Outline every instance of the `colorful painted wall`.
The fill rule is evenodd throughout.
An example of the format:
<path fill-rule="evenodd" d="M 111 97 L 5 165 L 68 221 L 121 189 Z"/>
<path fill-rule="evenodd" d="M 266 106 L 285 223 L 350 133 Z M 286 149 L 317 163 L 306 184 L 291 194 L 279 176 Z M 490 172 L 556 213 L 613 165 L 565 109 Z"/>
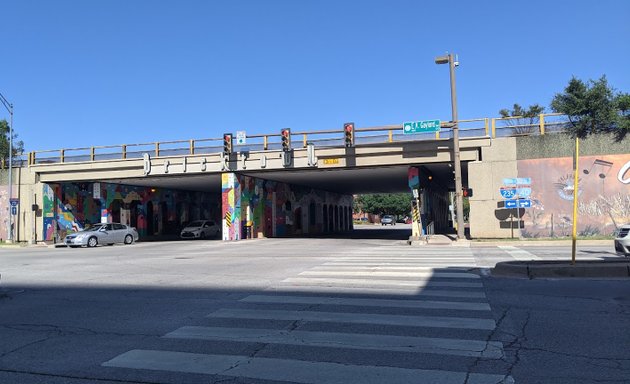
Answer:
<path fill-rule="evenodd" d="M 141 237 L 153 236 L 176 235 L 184 223 L 198 219 L 211 219 L 218 220 L 220 212 L 220 201 L 218 195 L 199 192 L 167 190 L 105 183 L 63 183 L 57 184 L 43 185 L 43 224 L 45 240 L 50 241 L 63 238 L 67 233 L 81 229 L 91 224 L 102 222 L 119 222 L 136 227 Z"/>
<path fill-rule="evenodd" d="M 328 232 L 337 232 L 352 229 L 352 196 L 323 191 L 310 188 L 234 174 L 223 174 L 222 214 L 223 218 L 224 240 L 237 240 L 242 238 L 281 237 L 307 235 Z"/>
<path fill-rule="evenodd" d="M 579 163 L 578 192 L 578 236 L 611 235 L 618 226 L 630 222 L 630 154 L 613 154 L 597 156 L 581 156 Z M 518 177 L 531 177 L 532 201 L 532 208 L 527 208 L 523 217 L 524 227 L 521 231 L 521 237 L 558 237 L 569 236 L 572 230 L 573 190 L 573 157 L 554 158 L 518 160 Z"/>

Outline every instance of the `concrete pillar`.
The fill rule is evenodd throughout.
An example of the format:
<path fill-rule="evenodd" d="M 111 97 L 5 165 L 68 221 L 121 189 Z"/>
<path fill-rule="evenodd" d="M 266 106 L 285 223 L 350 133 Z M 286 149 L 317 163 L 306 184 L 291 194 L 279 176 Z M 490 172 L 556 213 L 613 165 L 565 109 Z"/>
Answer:
<path fill-rule="evenodd" d="M 223 241 L 239 240 L 242 238 L 241 233 L 241 191 L 239 179 L 235 173 L 222 173 L 222 213 Z"/>

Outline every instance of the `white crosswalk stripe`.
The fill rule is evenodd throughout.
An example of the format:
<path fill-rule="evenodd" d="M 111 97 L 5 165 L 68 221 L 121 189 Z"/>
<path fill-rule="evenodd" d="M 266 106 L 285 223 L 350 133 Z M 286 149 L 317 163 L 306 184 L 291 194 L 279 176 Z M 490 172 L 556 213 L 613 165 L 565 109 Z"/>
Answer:
<path fill-rule="evenodd" d="M 504 357 L 502 342 L 489 340 L 490 333 L 496 329 L 479 275 L 470 270 L 476 265 L 470 249 L 428 248 L 411 252 L 409 247 L 366 248 L 326 258 L 321 264 L 276 283 L 263 292 L 242 297 L 233 304 L 214 310 L 206 316 L 207 325 L 182 327 L 164 335 L 162 340 L 194 340 L 211 343 L 206 354 L 181 344 L 181 350 L 134 349 L 103 363 L 104 367 L 110 367 L 212 375 L 253 380 L 270 380 L 308 384 L 325 383 L 354 384 L 385 383 L 392 384 L 415 383 L 471 384 L 500 383 L 509 384 L 514 382 L 511 377 L 495 372 L 480 371 L 468 372 L 474 359 L 498 360 Z M 357 364 L 343 360 L 335 361 L 335 350 L 347 350 L 340 357 L 354 351 L 368 353 L 405 353 L 415 355 L 413 367 L 377 364 Z M 265 356 L 216 353 L 212 350 L 231 343 L 258 345 L 276 345 Z M 283 346 L 304 349 L 303 358 L 285 354 Z M 442 364 L 449 358 L 470 359 L 470 363 Z M 425 356 L 443 356 L 436 360 Z"/>
<path fill-rule="evenodd" d="M 501 249 L 506 252 L 512 257 L 517 260 L 521 261 L 536 260 L 541 260 L 541 258 L 525 250 L 512 246 L 497 246 Z"/>

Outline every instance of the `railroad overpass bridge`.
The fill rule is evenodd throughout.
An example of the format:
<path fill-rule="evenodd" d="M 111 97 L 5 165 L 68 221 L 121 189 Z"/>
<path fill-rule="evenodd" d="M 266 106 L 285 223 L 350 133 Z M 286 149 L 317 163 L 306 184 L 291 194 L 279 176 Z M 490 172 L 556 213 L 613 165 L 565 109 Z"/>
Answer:
<path fill-rule="evenodd" d="M 81 227 L 87 223 L 103 220 L 123 221 L 139 227 L 149 236 L 175 230 L 182 222 L 200 218 L 211 218 L 224 221 L 224 229 L 232 233 L 226 239 L 254 236 L 290 236 L 343 231 L 351 228 L 352 194 L 365 193 L 409 192 L 408 171 L 410 167 L 419 167 L 423 201 L 423 213 L 439 232 L 449 229 L 449 192 L 454 191 L 452 130 L 445 123 L 438 133 L 404 134 L 401 125 L 355 129 L 355 146 L 344 147 L 343 130 L 293 132 L 290 152 L 281 150 L 280 134 L 247 136 L 246 143 L 233 145 L 233 153 L 226 159 L 222 154 L 222 138 L 78 148 L 31 152 L 28 157 L 28 167 L 19 172 L 20 213 L 18 219 L 18 240 L 49 239 L 56 227 Z M 495 216 L 500 198 L 496 196 L 503 178 L 518 176 L 516 138 L 525 134 L 538 136 L 562 130 L 562 120 L 550 121 L 558 115 L 541 115 L 536 125 L 522 126 L 501 123 L 506 119 L 480 119 L 460 121 L 460 151 L 463 185 L 474 189 L 474 196 L 470 200 L 471 235 L 475 237 L 507 237 L 513 229 L 488 223 L 488 217 Z M 226 227 L 226 205 L 231 207 L 229 221 Z M 31 204 L 36 204 L 37 211 L 30 212 Z"/>

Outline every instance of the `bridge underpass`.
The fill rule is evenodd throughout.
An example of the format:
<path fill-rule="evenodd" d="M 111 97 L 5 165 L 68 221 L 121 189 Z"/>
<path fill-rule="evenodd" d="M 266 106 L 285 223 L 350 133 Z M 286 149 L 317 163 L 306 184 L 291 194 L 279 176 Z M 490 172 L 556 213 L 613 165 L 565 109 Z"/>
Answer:
<path fill-rule="evenodd" d="M 61 150 L 55 154 L 32 153 L 29 157 L 30 189 L 24 191 L 28 199 L 38 203 L 41 212 L 32 213 L 34 237 L 49 240 L 57 227 L 73 230 L 80 229 L 86 222 L 117 221 L 138 226 L 142 237 L 176 235 L 181 224 L 196 219 L 211 219 L 224 224 L 223 240 L 231 240 L 252 237 L 314 236 L 338 234 L 352 230 L 352 195 L 364 193 L 409 193 L 408 174 L 409 167 L 418 167 L 420 171 L 425 224 L 433 222 L 436 233 L 449 230 L 449 207 L 448 192 L 454 190 L 452 159 L 452 140 L 448 138 L 411 138 L 406 135 L 400 141 L 388 126 L 390 133 L 382 143 L 370 135 L 365 143 L 350 147 L 340 146 L 338 136 L 325 144 L 322 140 L 309 141 L 304 134 L 303 146 L 294 145 L 288 153 L 268 143 L 267 137 L 260 147 L 235 147 L 229 158 L 222 156 L 220 149 L 213 146 L 202 146 L 196 141 L 185 142 L 186 147 L 167 147 L 162 143 L 155 143 L 153 151 L 130 151 L 131 145 L 119 146 L 102 155 L 96 147 L 88 148 L 87 154 L 71 155 L 82 150 Z M 486 136 L 460 139 L 463 181 L 467 185 L 467 163 L 481 160 L 481 148 L 491 146 L 491 139 Z M 365 129 L 371 134 L 375 129 Z"/>
<path fill-rule="evenodd" d="M 434 193 L 447 199 L 448 192 L 454 190 L 453 170 L 452 165 L 441 163 L 421 164 L 370 167 L 366 168 L 348 168 L 324 170 L 275 170 L 251 172 L 239 172 L 243 176 L 295 186 L 307 187 L 316 190 L 337 193 L 341 195 L 354 195 L 370 193 L 405 193 L 409 195 L 410 207 L 411 211 L 412 195 L 408 185 L 408 166 L 418 167 L 423 177 L 423 188 L 427 197 Z M 221 174 L 211 174 L 193 175 L 189 174 L 121 179 L 99 180 L 108 183 L 135 186 L 163 190 L 181 190 L 194 191 L 220 195 L 222 191 Z M 411 228 L 405 225 L 394 228 L 362 230 L 353 230 L 350 219 L 338 230 L 325 230 L 321 233 L 295 233 L 291 236 L 369 238 L 396 239 L 405 240 L 411 235 Z M 425 225 L 434 219 L 435 213 L 427 206 L 427 212 L 424 216 Z M 451 228 L 443 224 L 437 226 L 437 233 L 451 232 Z M 467 163 L 463 162 L 462 166 L 464 185 L 467 180 Z M 305 221 L 309 219 L 310 212 L 305 214 Z M 438 209 L 444 210 L 444 203 Z M 446 218 L 447 212 L 442 215 Z"/>

